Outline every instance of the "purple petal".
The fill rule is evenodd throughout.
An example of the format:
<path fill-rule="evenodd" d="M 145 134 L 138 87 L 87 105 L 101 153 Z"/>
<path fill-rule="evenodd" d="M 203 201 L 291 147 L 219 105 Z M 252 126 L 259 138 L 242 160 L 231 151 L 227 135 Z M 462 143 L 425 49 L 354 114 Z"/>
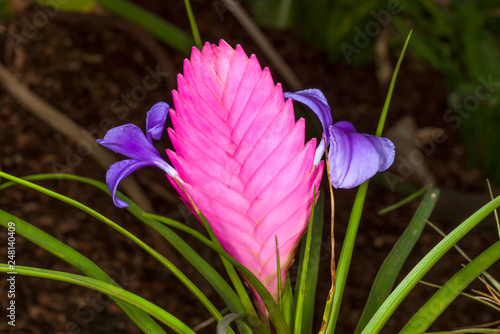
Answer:
<path fill-rule="evenodd" d="M 159 102 L 154 105 L 148 112 L 146 122 L 146 131 L 148 140 L 151 142 L 151 138 L 158 140 L 160 139 L 163 133 L 165 124 L 168 116 L 168 112 L 170 108 L 168 104 L 163 102 Z"/>
<path fill-rule="evenodd" d="M 141 129 L 132 124 L 123 125 L 109 130 L 103 139 L 98 139 L 97 143 L 115 152 L 126 156 L 130 158 L 129 160 L 124 160 L 111 165 L 106 176 L 106 181 L 113 197 L 113 201 L 116 206 L 122 208 L 128 206 L 125 202 L 116 197 L 116 190 L 119 183 L 132 172 L 139 168 L 146 166 L 156 166 L 163 170 L 172 177 L 176 177 L 178 175 L 175 169 L 161 158 L 158 152 L 152 143 L 152 138 L 160 140 L 168 114 L 169 106 L 165 103 L 158 103 L 152 107 L 147 116 L 147 138 L 144 134 Z"/>
<path fill-rule="evenodd" d="M 146 137 L 140 128 L 132 124 L 127 124 L 112 129 L 108 131 L 102 140 L 98 139 L 96 142 L 115 152 L 126 156 L 132 159 L 140 161 L 149 161 L 159 159 L 161 160 L 159 153 L 149 140 Z"/>
<path fill-rule="evenodd" d="M 375 147 L 379 155 L 380 159 L 379 165 L 378 172 L 381 172 L 386 170 L 393 164 L 395 156 L 395 146 L 389 138 L 371 136 L 371 135 L 364 134 L 368 140 L 370 140 Z"/>
<path fill-rule="evenodd" d="M 302 103 L 306 105 L 317 115 L 321 122 L 326 140 L 328 143 L 330 140 L 330 134 L 328 130 L 333 123 L 331 114 L 331 110 L 326 99 L 324 95 L 320 90 L 316 89 L 308 89 L 293 93 L 287 92 L 283 93 L 285 98 L 290 98 L 294 100 Z"/>
<path fill-rule="evenodd" d="M 107 172 L 106 177 L 106 182 L 111 192 L 115 206 L 122 208 L 127 207 L 128 204 L 116 197 L 116 192 L 118 184 L 124 179 L 131 173 L 136 170 L 142 167 L 155 165 L 155 163 L 150 161 L 142 161 L 132 160 L 124 160 L 117 162 L 110 166 Z"/>
<path fill-rule="evenodd" d="M 378 171 L 382 171 L 388 168 L 392 163 L 394 159 L 394 146 L 390 140 L 380 137 L 376 137 L 366 134 L 362 134 L 357 132 L 352 124 L 348 122 L 338 122 L 330 127 L 329 131 L 331 136 L 329 153 L 328 157 L 332 184 L 335 188 L 352 188 L 357 186 L 374 176 Z"/>

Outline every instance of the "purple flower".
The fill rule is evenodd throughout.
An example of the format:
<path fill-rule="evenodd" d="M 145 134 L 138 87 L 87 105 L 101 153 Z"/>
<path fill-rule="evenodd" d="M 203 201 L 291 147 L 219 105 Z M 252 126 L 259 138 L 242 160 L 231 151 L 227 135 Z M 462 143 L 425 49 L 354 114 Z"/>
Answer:
<path fill-rule="evenodd" d="M 106 176 L 106 182 L 113 196 L 113 201 L 116 206 L 122 208 L 126 207 L 129 205 L 116 197 L 116 190 L 119 183 L 132 172 L 142 167 L 149 166 L 155 166 L 160 168 L 173 177 L 178 176 L 174 168 L 160 157 L 159 153 L 153 145 L 152 139 L 159 140 L 161 138 L 168 115 L 169 104 L 161 102 L 154 105 L 147 114 L 146 127 L 146 136 L 136 125 L 130 124 L 123 125 L 109 130 L 103 139 L 98 139 L 96 142 L 115 152 L 129 157 L 130 159 L 119 161 L 110 166 Z"/>
<path fill-rule="evenodd" d="M 322 92 L 316 89 L 310 89 L 292 93 L 284 93 L 285 98 L 289 98 L 307 105 L 318 117 L 322 124 L 326 143 L 330 146 L 328 154 L 330 176 L 332 184 L 335 188 L 352 188 L 357 186 L 374 176 L 378 172 L 386 170 L 393 163 L 395 152 L 394 145 L 389 139 L 370 135 L 357 132 L 351 123 L 344 121 L 333 124 L 331 116 L 331 110 Z M 324 141 L 322 140 L 316 151 L 315 158 L 315 162 L 321 159 L 325 151 Z"/>

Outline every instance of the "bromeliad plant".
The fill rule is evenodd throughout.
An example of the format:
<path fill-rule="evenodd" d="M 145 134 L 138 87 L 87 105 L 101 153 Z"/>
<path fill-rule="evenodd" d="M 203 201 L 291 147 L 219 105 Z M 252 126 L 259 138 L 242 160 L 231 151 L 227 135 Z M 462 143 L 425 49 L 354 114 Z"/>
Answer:
<path fill-rule="evenodd" d="M 335 187 L 350 188 L 357 186 L 375 174 L 388 168 L 394 160 L 394 146 L 388 139 L 357 133 L 349 122 L 332 123 L 331 111 L 323 94 L 315 89 L 285 94 L 285 99 L 280 85 L 275 85 L 268 69 L 262 69 L 255 56 L 248 57 L 239 45 L 235 50 L 222 40 L 219 46 L 206 43 L 201 52 L 194 47 L 190 59 L 184 62 L 184 74 L 178 76 L 178 91 L 173 92 L 175 110 L 170 109 L 173 126 L 168 132 L 176 152 L 167 150 L 172 166 L 163 160 L 152 144 L 152 139 L 160 140 L 169 110 L 168 104 L 161 102 L 152 107 L 147 115 L 146 137 L 136 125 L 127 124 L 110 130 L 100 144 L 131 159 L 112 164 L 107 174 L 107 184 L 114 195 L 119 182 L 136 169 L 150 165 L 163 169 L 185 203 L 196 215 L 203 214 L 225 251 L 255 275 L 277 302 L 280 291 L 278 281 L 285 282 L 287 270 L 292 263 L 295 252 L 309 221 L 313 202 L 317 201 L 323 169 L 322 157 L 325 151 L 325 142 L 331 147 L 329 155 L 330 177 Z M 292 100 L 304 103 L 316 113 L 323 124 L 325 141 L 321 140 L 318 146 L 314 138 L 304 145 L 305 129 L 304 119 L 295 122 Z M 251 286 L 261 318 L 267 318 L 267 311 L 257 292 Z M 116 206 L 125 207 L 126 203 L 113 196 Z M 280 272 L 276 266 L 278 254 L 280 261 Z"/>
<path fill-rule="evenodd" d="M 334 333 L 367 186 L 367 180 L 390 166 L 394 159 L 394 146 L 388 139 L 380 137 L 395 79 L 392 83 L 376 135 L 361 134 L 348 122 L 333 123 L 330 109 L 324 95 L 316 89 L 283 94 L 280 84 L 275 85 L 268 68 L 262 69 L 255 56 L 248 57 L 239 45 L 234 49 L 222 40 L 219 45 L 205 44 L 201 51 L 193 47 L 190 59 L 184 62 L 183 74 L 178 74 L 178 90 L 173 92 L 174 109 L 162 102 L 155 104 L 147 114 L 145 135 L 136 125 L 128 124 L 110 130 L 99 144 L 130 158 L 113 164 L 108 170 L 106 179 L 114 204 L 129 211 L 164 237 L 204 276 L 225 302 L 230 313 L 224 316 L 188 278 L 166 258 L 121 227 L 83 204 L 24 180 L 0 172 L 1 177 L 40 191 L 71 204 L 94 216 L 128 237 L 172 272 L 200 301 L 218 323 L 218 333 L 311 333 L 321 234 L 323 198 L 320 189 L 325 161 L 330 182 L 334 188 L 359 188 L 337 267 L 332 266 L 332 289 L 326 306 L 320 333 Z M 398 243 L 379 272 L 356 333 L 378 333 L 403 299 L 440 257 L 473 227 L 500 204 L 500 197 L 493 200 L 454 230 L 423 259 L 393 291 L 393 285 L 405 260 L 420 234 L 437 198 L 437 190 L 429 189 L 417 213 Z M 105 293 L 112 297 L 145 333 L 165 333 L 153 317 L 177 333 L 195 333 L 186 324 L 157 306 L 121 288 L 95 264 L 71 248 L 21 219 L 0 210 L 0 224 L 7 227 L 15 226 L 15 231 L 80 269 L 86 276 L 19 266 L 15 268 L 18 274 L 50 278 L 82 285 Z M 188 208 L 200 219 L 210 239 L 175 221 L 146 213 L 117 191 L 118 184 L 132 172 L 144 166 L 155 166 L 161 168 Z M 473 279 L 500 258 L 500 241 L 458 273 L 452 291 L 444 287 L 436 297 L 444 307 Z M 231 281 L 231 285 L 174 232 L 172 227 L 191 234 L 219 254 Z M 317 115 L 323 126 L 323 137 L 305 142 L 305 120 L 295 120 L 293 101 L 305 104 Z M 428 328 L 437 315 L 431 302 L 408 322 L 404 333 L 420 333 Z M 169 162 L 165 161 L 153 145 L 153 140 L 161 140 L 168 114 L 173 122 L 167 131 L 174 148 L 166 151 Z M 288 272 L 301 241 L 299 275 L 294 292 Z M 73 176 L 41 175 L 30 179 L 66 178 L 88 183 L 106 191 L 105 184 Z M 8 264 L 0 264 L 0 272 L 12 270 Z M 490 284 L 500 291 L 497 281 L 492 280 Z M 12 185 L 6 182 L 0 189 Z"/>

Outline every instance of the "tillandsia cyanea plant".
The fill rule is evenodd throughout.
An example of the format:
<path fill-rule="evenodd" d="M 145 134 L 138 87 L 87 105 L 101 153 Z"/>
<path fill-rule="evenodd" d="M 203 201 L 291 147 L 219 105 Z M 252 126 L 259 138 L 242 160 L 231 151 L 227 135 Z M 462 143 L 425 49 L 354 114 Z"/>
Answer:
<path fill-rule="evenodd" d="M 368 183 L 364 181 L 388 167 L 394 159 L 394 147 L 388 139 L 358 133 L 349 122 L 333 123 L 331 111 L 323 94 L 315 89 L 283 94 L 280 84 L 275 85 L 268 69 L 262 69 L 255 56 L 248 57 L 239 45 L 234 49 L 222 40 L 218 46 L 208 44 L 192 51 L 191 59 L 185 61 L 183 74 L 178 76 L 178 90 L 173 92 L 174 108 L 163 102 L 154 105 L 147 114 L 146 133 L 131 123 L 110 130 L 99 143 L 130 158 L 112 165 L 107 174 L 107 184 L 73 175 L 55 174 L 33 175 L 21 180 L 0 170 L 0 177 L 13 182 L 1 182 L 0 190 L 19 184 L 46 194 L 82 210 L 127 237 L 174 274 L 218 322 L 217 334 L 235 333 L 229 325 L 233 320 L 241 334 L 254 333 L 303 334 L 312 333 L 315 297 L 315 284 L 319 267 L 311 264 L 320 255 L 322 196 L 317 197 L 325 161 L 332 186 L 339 188 L 350 188 L 360 185 L 351 213 L 336 269 L 332 266 L 332 287 L 326 303 L 320 334 L 334 334 Z M 0 209 L 0 225 L 8 229 L 9 261 L 0 264 L 0 272 L 47 278 L 85 286 L 110 296 L 144 333 L 166 333 L 157 320 L 176 333 L 194 334 L 195 330 L 165 310 L 122 288 L 97 265 L 74 249 L 20 218 Z M 401 269 L 421 233 L 437 199 L 438 189 L 424 189 L 411 198 L 426 192 L 425 197 L 408 226 L 380 268 L 355 333 L 378 334 L 401 302 L 443 255 L 500 204 L 500 196 L 492 200 L 459 225 L 440 242 L 395 286 Z M 84 204 L 31 182 L 52 179 L 65 179 L 92 185 L 106 192 L 110 189 L 115 205 L 127 210 L 170 242 L 211 285 L 227 306 L 230 313 L 224 316 L 187 276 L 166 258 L 121 226 Z M 131 200 L 117 192 L 117 185 L 130 173 L 143 166 L 157 166 L 163 170 L 188 207 L 199 217 L 212 240 L 178 222 L 144 212 Z M 500 258 L 499 240 L 461 270 L 418 310 L 400 332 L 414 334 L 425 332 L 440 314 L 470 282 L 483 272 L 493 288 L 500 292 L 500 284 L 484 271 Z M 80 270 L 84 275 L 16 265 L 12 251 L 17 233 Z M 232 286 L 170 227 L 189 233 L 221 255 Z M 323 126 L 322 138 L 304 143 L 304 120 L 295 120 L 292 101 L 304 103 L 317 115 Z M 169 113 L 174 126 L 168 132 L 174 148 L 167 151 L 168 163 L 153 146 L 153 140 L 161 140 Z M 307 229 L 299 261 L 299 272 L 293 293 L 287 272 L 294 258 L 298 243 Z M 376 133 L 380 136 L 401 61 L 397 65 Z M 245 277 L 261 318 L 257 314 L 235 268 Z M 321 160 L 328 148 L 327 160 Z"/>
<path fill-rule="evenodd" d="M 333 187 L 344 188 L 356 187 L 380 171 L 387 169 L 394 161 L 394 146 L 389 139 L 358 133 L 349 122 L 333 123 L 330 109 L 324 96 L 317 88 L 293 93 L 283 93 L 280 84 L 275 85 L 268 68 L 263 69 L 254 55 L 248 57 L 239 45 L 234 49 L 222 40 L 218 46 L 206 43 L 201 51 L 193 47 L 190 59 L 184 62 L 183 74 L 178 75 L 178 90 L 173 92 L 174 108 L 163 102 L 154 105 L 147 115 L 146 136 L 136 125 L 128 124 L 112 129 L 98 143 L 130 158 L 116 163 L 110 167 L 106 178 L 116 206 L 121 207 L 128 205 L 115 196 L 118 183 L 136 169 L 146 166 L 156 166 L 164 170 L 168 178 L 185 203 L 196 215 L 201 212 L 210 225 L 225 251 L 255 275 L 277 301 L 279 296 L 279 281 L 284 282 L 298 245 L 307 227 L 313 203 L 317 199 L 324 166 L 322 158 L 328 145 L 329 172 Z M 305 119 L 295 120 L 293 100 L 306 104 L 319 118 L 323 127 L 323 137 L 305 142 Z M 161 139 L 168 113 L 171 117 L 173 126 L 167 130 L 175 151 L 166 150 L 171 164 L 162 159 L 151 141 Z M 249 285 L 261 318 L 267 318 L 267 310 L 256 291 Z M 277 266 L 277 255 L 280 261 L 280 273 Z"/>

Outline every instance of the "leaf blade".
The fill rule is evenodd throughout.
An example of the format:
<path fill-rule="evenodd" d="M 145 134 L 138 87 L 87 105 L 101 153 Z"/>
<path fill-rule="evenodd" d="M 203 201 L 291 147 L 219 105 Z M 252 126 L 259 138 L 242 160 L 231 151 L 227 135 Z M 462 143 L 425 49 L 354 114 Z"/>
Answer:
<path fill-rule="evenodd" d="M 468 285 L 478 276 L 493 264 L 500 259 L 500 241 L 498 241 L 483 252 L 450 279 L 427 301 L 425 305 L 421 307 L 405 326 L 401 331 L 409 334 L 416 333 L 421 333 L 427 330 L 437 318 L 444 310 L 461 292 Z"/>
<path fill-rule="evenodd" d="M 188 326 L 172 315 L 154 304 L 128 291 L 116 286 L 94 278 L 68 273 L 32 267 L 20 266 L 16 266 L 16 271 L 18 275 L 22 275 L 50 279 L 82 286 L 101 292 L 134 306 L 151 315 L 172 329 L 177 333 L 184 334 L 195 334 Z M 10 271 L 9 265 L 0 262 L 0 272 L 6 273 Z"/>
<path fill-rule="evenodd" d="M 426 220 L 431 214 L 435 205 L 439 194 L 439 189 L 427 189 L 427 193 L 415 213 L 407 228 L 403 233 L 386 258 L 381 266 L 373 283 L 369 296 L 355 332 L 360 333 L 376 311 L 391 292 L 398 275 L 402 267 L 426 225 Z"/>
<path fill-rule="evenodd" d="M 82 271 L 86 275 L 93 278 L 98 279 L 113 285 L 119 286 L 115 281 L 93 262 L 82 254 L 53 237 L 29 223 L 0 209 L 0 225 L 7 227 L 8 222 L 14 222 L 16 233 L 22 236 L 54 255 Z M 146 333 L 166 333 L 151 317 L 142 311 L 119 300 L 114 300 L 134 322 Z"/>

